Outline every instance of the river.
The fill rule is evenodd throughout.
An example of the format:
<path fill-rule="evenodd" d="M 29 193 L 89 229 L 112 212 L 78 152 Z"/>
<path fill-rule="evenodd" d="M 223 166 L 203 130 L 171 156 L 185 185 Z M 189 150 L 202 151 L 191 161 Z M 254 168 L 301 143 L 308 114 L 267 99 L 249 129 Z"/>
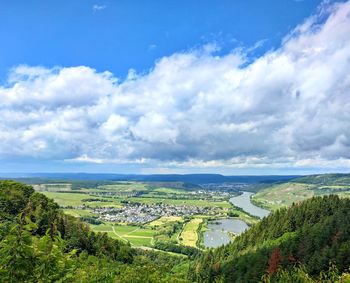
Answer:
<path fill-rule="evenodd" d="M 238 196 L 234 197 L 231 198 L 230 201 L 232 204 L 243 209 L 245 211 L 252 215 L 257 217 L 262 218 L 268 215 L 269 215 L 270 211 L 267 210 L 259 207 L 251 203 L 251 199 L 250 199 L 253 194 L 254 193 L 248 192 L 242 192 L 242 194 Z"/>
<path fill-rule="evenodd" d="M 208 223 L 208 231 L 204 232 L 203 236 L 204 238 L 204 246 L 210 248 L 217 247 L 228 243 L 232 240 L 229 235 L 229 232 L 239 235 L 247 229 L 248 229 L 248 225 L 244 221 L 237 219 L 220 219 Z M 242 192 L 242 194 L 238 196 L 230 198 L 230 202 L 234 205 L 241 208 L 245 211 L 252 215 L 262 218 L 268 215 L 270 211 L 261 208 L 251 203 L 251 196 L 254 194 L 250 192 Z"/>

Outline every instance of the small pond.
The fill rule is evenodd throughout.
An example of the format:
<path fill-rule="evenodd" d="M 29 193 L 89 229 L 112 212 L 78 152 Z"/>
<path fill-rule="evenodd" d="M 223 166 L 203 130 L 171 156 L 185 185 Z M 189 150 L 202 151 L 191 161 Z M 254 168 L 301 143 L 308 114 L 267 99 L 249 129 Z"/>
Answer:
<path fill-rule="evenodd" d="M 236 219 L 221 219 L 219 220 L 212 221 L 208 223 L 208 231 L 204 232 L 204 245 L 209 248 L 216 247 L 229 243 L 231 239 L 228 232 L 232 232 L 236 234 L 239 234 L 245 231 L 249 227 L 244 221 Z"/>

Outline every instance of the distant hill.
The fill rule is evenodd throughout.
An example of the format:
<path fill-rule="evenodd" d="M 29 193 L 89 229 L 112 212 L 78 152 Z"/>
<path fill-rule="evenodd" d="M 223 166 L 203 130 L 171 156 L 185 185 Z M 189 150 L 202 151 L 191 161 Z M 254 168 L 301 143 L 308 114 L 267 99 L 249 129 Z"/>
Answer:
<path fill-rule="evenodd" d="M 17 179 L 28 178 L 36 178 L 60 180 L 73 180 L 118 181 L 132 181 L 155 182 L 180 182 L 196 184 L 219 183 L 246 183 L 250 184 L 259 183 L 272 183 L 290 180 L 299 177 L 294 175 L 288 176 L 281 175 L 261 176 L 252 176 L 248 175 L 242 176 L 226 176 L 218 174 L 152 174 L 148 175 L 126 174 L 101 174 L 79 173 L 27 173 L 25 174 L 17 173 L 7 174 L 2 177 L 7 178 L 13 178 Z"/>
<path fill-rule="evenodd" d="M 350 199 L 341 199 L 336 195 L 322 197 L 315 197 L 293 206 L 288 209 L 284 208 L 274 212 L 234 240 L 231 244 L 218 248 L 206 253 L 195 262 L 192 267 L 195 279 L 201 282 L 234 282 L 259 282 L 264 275 L 269 274 L 272 278 L 279 269 L 290 270 L 296 265 L 301 264 L 305 267 L 306 272 L 311 276 L 317 276 L 321 272 L 327 270 L 331 261 L 341 273 L 350 267 Z M 282 282 L 307 282 L 305 281 L 278 281 Z M 319 282 L 335 282 L 331 280 Z"/>
<path fill-rule="evenodd" d="M 294 178 L 285 182 L 275 183 L 265 187 L 257 192 L 257 194 L 253 196 L 252 201 L 258 205 L 266 208 L 272 210 L 285 206 L 289 206 L 293 203 L 296 203 L 315 196 L 334 194 L 344 197 L 350 198 L 350 174 L 321 174 L 317 175 L 313 175 Z"/>
<path fill-rule="evenodd" d="M 309 184 L 323 185 L 334 186 L 340 185 L 341 186 L 350 186 L 350 174 L 342 174 L 336 173 L 338 174 L 326 174 L 310 175 L 296 178 L 291 180 L 291 182 L 295 182 Z"/>

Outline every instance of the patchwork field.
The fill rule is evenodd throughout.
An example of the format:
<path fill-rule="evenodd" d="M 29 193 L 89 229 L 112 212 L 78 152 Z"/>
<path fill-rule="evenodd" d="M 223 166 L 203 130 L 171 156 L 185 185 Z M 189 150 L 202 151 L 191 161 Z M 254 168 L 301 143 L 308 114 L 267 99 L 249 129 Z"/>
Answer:
<path fill-rule="evenodd" d="M 61 206 L 65 207 L 70 206 L 75 207 L 85 205 L 91 207 L 110 206 L 117 207 L 121 207 L 120 199 L 116 198 L 109 198 L 92 195 L 85 193 L 58 192 L 45 192 L 46 191 L 42 192 L 44 194 L 48 197 L 53 199 Z M 102 200 L 100 201 L 83 201 L 86 200 L 90 199 L 92 198 L 97 199 Z"/>
<path fill-rule="evenodd" d="M 63 184 L 35 184 L 36 189 L 53 199 L 62 207 L 65 213 L 81 219 L 89 224 L 94 231 L 107 233 L 111 237 L 127 242 L 136 247 L 147 247 L 161 249 L 169 252 L 178 251 L 179 246 L 197 247 L 200 225 L 206 218 L 221 217 L 226 217 L 234 208 L 229 201 L 230 196 L 227 192 L 218 190 L 213 193 L 200 189 L 183 189 L 181 184 L 172 183 L 170 188 L 164 184 L 132 182 L 93 182 L 85 181 Z M 243 212 L 238 210 L 237 215 L 242 219 L 250 217 Z M 126 216 L 113 217 L 119 213 Z M 161 214 L 164 210 L 167 214 Z"/>
<path fill-rule="evenodd" d="M 148 224 L 148 225 L 152 227 L 157 226 L 161 226 L 165 224 L 170 222 L 183 221 L 182 217 L 178 216 L 164 216 L 160 218 Z"/>

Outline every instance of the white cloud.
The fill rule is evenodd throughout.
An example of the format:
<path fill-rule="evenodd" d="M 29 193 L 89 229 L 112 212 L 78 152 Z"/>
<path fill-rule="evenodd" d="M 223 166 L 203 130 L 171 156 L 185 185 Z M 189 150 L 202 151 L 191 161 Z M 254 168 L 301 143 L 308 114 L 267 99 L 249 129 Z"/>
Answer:
<path fill-rule="evenodd" d="M 350 2 L 321 7 L 320 13 L 307 20 L 286 37 L 282 45 L 278 50 L 267 53 L 248 65 L 244 51 L 235 51 L 224 56 L 214 56 L 217 46 L 209 46 L 161 58 L 147 74 L 138 74 L 132 69 L 127 79 L 121 82 L 109 72 L 99 73 L 89 67 L 55 68 L 20 66 L 13 69 L 6 86 L 0 87 L 0 156 L 3 160 L 9 156 L 102 163 L 113 162 L 158 163 L 162 166 L 211 167 L 240 167 L 329 166 L 349 166 L 350 150 Z"/>
<path fill-rule="evenodd" d="M 94 4 L 92 8 L 94 12 L 103 10 L 107 8 L 107 6 L 106 5 L 102 5 Z"/>

